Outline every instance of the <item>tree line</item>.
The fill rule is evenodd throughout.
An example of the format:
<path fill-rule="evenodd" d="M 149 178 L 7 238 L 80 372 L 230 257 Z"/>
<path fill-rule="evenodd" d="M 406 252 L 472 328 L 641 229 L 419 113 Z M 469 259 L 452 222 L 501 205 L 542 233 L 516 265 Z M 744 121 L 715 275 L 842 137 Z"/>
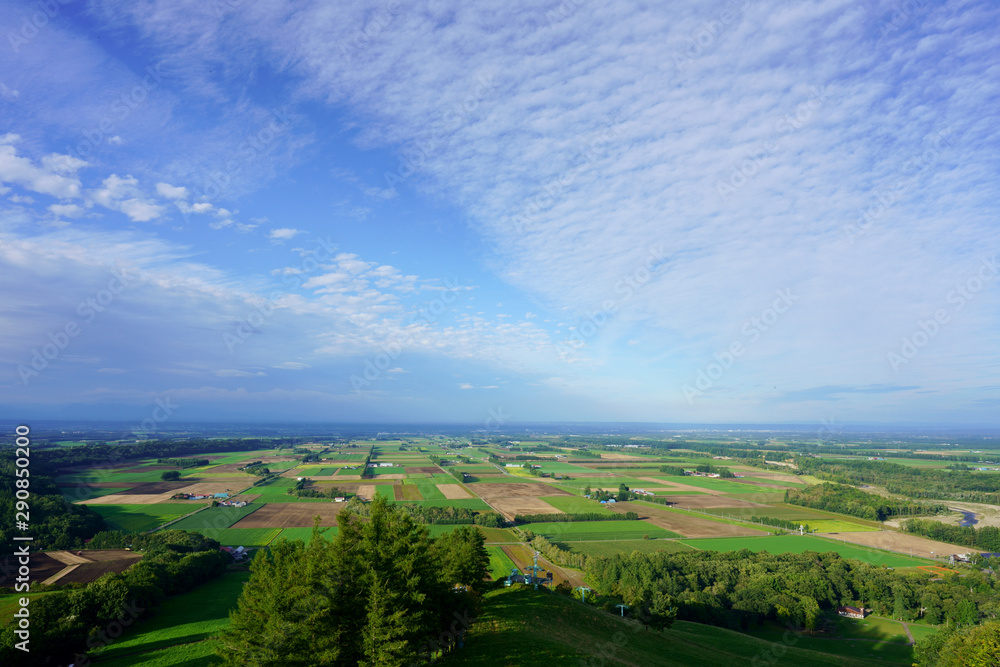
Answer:
<path fill-rule="evenodd" d="M 882 521 L 898 516 L 909 516 L 935 514 L 947 512 L 947 506 L 939 503 L 921 503 L 884 497 L 841 484 L 823 483 L 800 489 L 788 489 L 785 494 L 786 503 L 848 515 L 874 521 Z"/>
<path fill-rule="evenodd" d="M 624 554 L 606 558 L 590 558 L 587 562 L 587 579 L 599 593 L 612 596 L 635 608 L 643 608 L 656 599 L 669 602 L 680 619 L 743 630 L 767 620 L 807 629 L 819 628 L 822 613 L 844 605 L 865 606 L 879 615 L 912 621 L 922 616 L 933 624 L 945 622 L 958 626 L 973 626 L 983 618 L 996 618 L 1000 607 L 1000 581 L 980 569 L 970 569 L 962 576 L 950 574 L 935 582 L 922 573 L 901 573 L 886 568 L 844 558 L 834 553 L 773 554 L 743 550 L 735 552 Z"/>

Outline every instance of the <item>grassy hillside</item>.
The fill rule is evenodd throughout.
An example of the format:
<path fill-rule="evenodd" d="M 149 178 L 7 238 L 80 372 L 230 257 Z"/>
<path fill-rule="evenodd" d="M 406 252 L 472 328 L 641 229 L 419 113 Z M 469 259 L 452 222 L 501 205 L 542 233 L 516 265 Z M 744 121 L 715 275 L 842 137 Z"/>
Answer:
<path fill-rule="evenodd" d="M 641 627 L 628 619 L 621 619 L 560 595 L 537 592 L 526 587 L 515 587 L 490 591 L 485 596 L 482 613 L 467 635 L 465 645 L 441 661 L 445 665 L 541 666 L 594 664 L 607 665 L 720 665 L 751 664 L 805 667 L 835 665 L 857 667 L 875 664 L 901 664 L 871 659 L 858 660 L 831 655 L 797 647 L 801 640 L 790 632 L 785 640 L 769 641 L 715 627 L 678 621 L 673 628 L 661 634 Z"/>

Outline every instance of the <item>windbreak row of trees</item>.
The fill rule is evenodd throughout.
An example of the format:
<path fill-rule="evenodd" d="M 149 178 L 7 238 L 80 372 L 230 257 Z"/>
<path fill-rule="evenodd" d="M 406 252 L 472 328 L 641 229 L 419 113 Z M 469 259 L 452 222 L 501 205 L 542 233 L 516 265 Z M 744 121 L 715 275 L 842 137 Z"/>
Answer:
<path fill-rule="evenodd" d="M 219 653 L 225 665 L 269 667 L 328 665 L 398 667 L 434 657 L 439 650 L 452 647 L 476 614 L 476 596 L 466 591 L 480 585 L 487 573 L 489 559 L 481 532 L 471 527 L 461 527 L 434 540 L 410 515 L 377 496 L 369 506 L 369 520 L 364 522 L 347 510 L 338 517 L 339 532 L 331 543 L 316 529 L 309 543 L 282 541 L 272 547 L 269 555 L 260 555 L 253 561 L 251 578 L 240 598 L 229 628 L 221 634 Z"/>
<path fill-rule="evenodd" d="M 948 511 L 946 504 L 907 501 L 884 497 L 841 484 L 823 483 L 801 489 L 790 489 L 786 491 L 785 502 L 806 507 L 844 514 L 874 521 L 882 521 L 899 516 L 915 516 L 944 513 Z"/>

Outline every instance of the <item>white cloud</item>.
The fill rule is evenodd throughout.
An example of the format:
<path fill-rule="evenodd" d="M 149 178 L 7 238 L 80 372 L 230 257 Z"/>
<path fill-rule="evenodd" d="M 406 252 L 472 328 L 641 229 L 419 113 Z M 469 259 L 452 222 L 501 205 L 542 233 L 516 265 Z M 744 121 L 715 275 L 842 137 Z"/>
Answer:
<path fill-rule="evenodd" d="M 253 372 L 231 369 L 222 369 L 215 372 L 216 377 L 233 378 L 238 378 L 253 377 L 266 376 L 267 374 L 261 371 Z"/>
<path fill-rule="evenodd" d="M 109 145 L 119 146 L 124 144 L 124 139 L 120 136 L 117 135 L 109 137 L 107 141 Z"/>
<path fill-rule="evenodd" d="M 81 194 L 81 181 L 72 174 L 87 163 L 70 156 L 53 154 L 42 158 L 43 168 L 36 166 L 29 159 L 17 156 L 17 151 L 13 144 L 21 139 L 18 135 L 8 134 L 0 137 L 0 182 L 16 184 L 36 193 L 45 194 L 64 199 L 78 198 Z"/>
<path fill-rule="evenodd" d="M 291 370 L 300 370 L 312 367 L 308 364 L 300 362 L 287 361 L 273 366 L 275 368 Z"/>
<path fill-rule="evenodd" d="M 164 182 L 156 183 L 156 192 L 162 197 L 172 200 L 185 200 L 188 196 L 188 192 L 187 188 L 180 186 L 174 186 Z"/>
<path fill-rule="evenodd" d="M 84 207 L 74 204 L 54 204 L 47 206 L 48 210 L 57 216 L 63 217 L 76 218 L 81 217 L 87 211 Z"/>
<path fill-rule="evenodd" d="M 276 228 L 269 231 L 269 239 L 276 241 L 284 241 L 292 239 L 295 236 L 301 233 L 301 230 L 290 228 Z"/>
<path fill-rule="evenodd" d="M 145 222 L 158 218 L 164 211 L 164 207 L 144 198 L 138 188 L 138 180 L 130 175 L 120 178 L 117 174 L 113 174 L 102 181 L 103 187 L 89 192 L 90 199 L 96 203 L 106 208 L 122 212 L 132 220 L 136 222 Z"/>

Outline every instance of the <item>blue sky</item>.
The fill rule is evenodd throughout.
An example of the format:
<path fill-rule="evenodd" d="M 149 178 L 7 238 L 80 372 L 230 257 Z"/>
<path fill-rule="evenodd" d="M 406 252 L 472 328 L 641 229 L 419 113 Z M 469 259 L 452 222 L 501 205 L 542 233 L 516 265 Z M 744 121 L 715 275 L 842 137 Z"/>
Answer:
<path fill-rule="evenodd" d="M 990 2 L 590 2 L 502 3 L 301 2 L 290 5 L 235 0 L 62 3 L 14 1 L 0 11 L 0 405 L 7 418 L 225 419 L 375 421 L 604 420 L 674 422 L 885 422 L 1000 423 L 1000 302 L 998 288 L 1000 9 Z"/>

